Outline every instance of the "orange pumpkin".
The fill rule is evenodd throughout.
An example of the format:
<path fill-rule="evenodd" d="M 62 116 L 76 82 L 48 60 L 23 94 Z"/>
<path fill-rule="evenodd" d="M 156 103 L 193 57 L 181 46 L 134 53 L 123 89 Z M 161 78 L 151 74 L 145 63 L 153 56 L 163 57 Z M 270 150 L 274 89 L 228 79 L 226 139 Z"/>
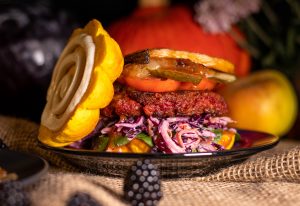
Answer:
<path fill-rule="evenodd" d="M 251 63 L 249 54 L 245 50 L 241 49 L 230 35 L 226 33 L 218 34 L 210 34 L 204 31 L 198 23 L 194 22 L 192 12 L 187 7 L 180 5 L 179 6 L 163 7 L 154 7 L 138 8 L 128 17 L 112 23 L 108 29 L 109 34 L 118 42 L 124 55 L 146 48 L 169 48 L 179 50 L 186 50 L 186 51 L 203 53 L 212 56 L 223 58 L 232 62 L 236 67 L 236 74 L 238 77 L 245 76 L 249 73 Z"/>

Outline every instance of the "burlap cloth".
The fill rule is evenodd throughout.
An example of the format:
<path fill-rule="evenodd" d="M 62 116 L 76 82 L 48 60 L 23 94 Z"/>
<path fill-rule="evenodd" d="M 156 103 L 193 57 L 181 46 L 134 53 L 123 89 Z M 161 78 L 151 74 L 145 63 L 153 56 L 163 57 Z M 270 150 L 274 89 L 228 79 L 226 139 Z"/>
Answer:
<path fill-rule="evenodd" d="M 274 149 L 254 155 L 245 162 L 227 167 L 207 176 L 181 179 L 163 179 L 162 183 L 164 196 L 159 205 L 255 205 L 255 206 L 262 205 L 300 205 L 300 148 L 298 142 L 294 142 L 283 140 Z M 36 141 L 38 125 L 28 121 L 20 119 L 0 116 L 0 136 L 9 147 L 15 150 L 28 152 L 37 154 L 48 160 L 51 166 L 48 173 L 33 185 L 26 188 L 34 205 L 42 206 L 49 205 L 54 206 L 65 205 L 70 195 L 77 191 L 87 192 L 96 199 L 103 205 L 127 205 L 122 199 L 122 193 L 123 179 L 83 173 L 77 168 L 69 164 L 62 158 L 50 152 L 39 148 Z"/>

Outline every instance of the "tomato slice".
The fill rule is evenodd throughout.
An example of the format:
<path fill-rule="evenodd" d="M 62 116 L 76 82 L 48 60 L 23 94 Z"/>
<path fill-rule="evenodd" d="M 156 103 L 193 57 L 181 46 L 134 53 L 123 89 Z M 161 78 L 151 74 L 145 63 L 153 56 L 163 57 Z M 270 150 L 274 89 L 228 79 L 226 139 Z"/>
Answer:
<path fill-rule="evenodd" d="M 216 80 L 212 79 L 203 78 L 199 84 L 197 85 L 192 84 L 194 83 L 188 82 L 181 82 L 174 80 L 168 79 L 164 80 L 157 78 L 152 77 L 142 78 L 135 77 L 129 76 L 127 76 L 120 79 L 119 78 L 119 82 L 123 83 L 135 89 L 140 91 L 151 92 L 170 92 L 180 90 L 212 90 L 216 87 L 218 83 Z"/>
<path fill-rule="evenodd" d="M 169 92 L 178 90 L 178 89 L 181 84 L 181 82 L 169 79 L 165 80 L 164 80 L 157 78 L 147 77 L 149 78 L 140 78 L 128 76 L 124 77 L 123 76 L 122 82 L 126 83 L 128 86 L 140 91 L 153 92 Z"/>
<path fill-rule="evenodd" d="M 211 79 L 203 78 L 199 84 L 197 85 L 192 84 L 194 83 L 188 82 L 181 82 L 181 84 L 179 88 L 177 89 L 180 90 L 211 90 L 215 88 L 218 83 L 216 80 Z"/>

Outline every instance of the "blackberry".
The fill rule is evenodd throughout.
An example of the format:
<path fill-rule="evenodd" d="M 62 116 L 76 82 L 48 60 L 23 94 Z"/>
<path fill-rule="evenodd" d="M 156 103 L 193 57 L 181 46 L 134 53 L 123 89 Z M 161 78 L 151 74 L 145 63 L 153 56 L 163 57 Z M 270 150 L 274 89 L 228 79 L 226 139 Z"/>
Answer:
<path fill-rule="evenodd" d="M 30 200 L 26 192 L 22 189 L 22 185 L 17 181 L 7 181 L 0 184 L 0 200 L 1 206 L 29 206 L 30 204 Z"/>
<path fill-rule="evenodd" d="M 150 162 L 147 158 L 146 160 L 142 160 L 137 161 L 129 170 L 125 179 L 124 186 L 124 195 L 126 200 L 130 202 L 134 206 L 136 205 L 141 206 L 152 206 L 157 205 L 162 196 L 160 179 L 160 175 L 158 170 L 156 166 Z"/>
<path fill-rule="evenodd" d="M 68 200 L 67 206 L 100 206 L 100 204 L 88 194 L 86 193 L 80 192 L 78 192 L 76 193 L 70 197 L 69 202 Z"/>
<path fill-rule="evenodd" d="M 2 139 L 0 139 L 0 150 L 4 149 L 8 149 L 8 146 L 4 143 Z"/>

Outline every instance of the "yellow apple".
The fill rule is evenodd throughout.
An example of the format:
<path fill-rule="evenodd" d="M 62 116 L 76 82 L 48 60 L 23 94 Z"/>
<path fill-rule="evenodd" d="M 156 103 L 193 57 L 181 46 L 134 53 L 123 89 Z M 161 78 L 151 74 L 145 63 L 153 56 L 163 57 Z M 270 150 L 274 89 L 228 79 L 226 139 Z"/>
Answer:
<path fill-rule="evenodd" d="M 280 136 L 284 135 L 290 130 L 294 123 L 297 115 L 298 104 L 295 91 L 288 79 L 281 73 L 275 70 L 264 70 L 252 73 L 247 77 L 240 79 L 224 88 L 221 92 L 228 104 L 230 117 L 237 121 L 235 127 L 240 128 L 268 132 Z"/>

